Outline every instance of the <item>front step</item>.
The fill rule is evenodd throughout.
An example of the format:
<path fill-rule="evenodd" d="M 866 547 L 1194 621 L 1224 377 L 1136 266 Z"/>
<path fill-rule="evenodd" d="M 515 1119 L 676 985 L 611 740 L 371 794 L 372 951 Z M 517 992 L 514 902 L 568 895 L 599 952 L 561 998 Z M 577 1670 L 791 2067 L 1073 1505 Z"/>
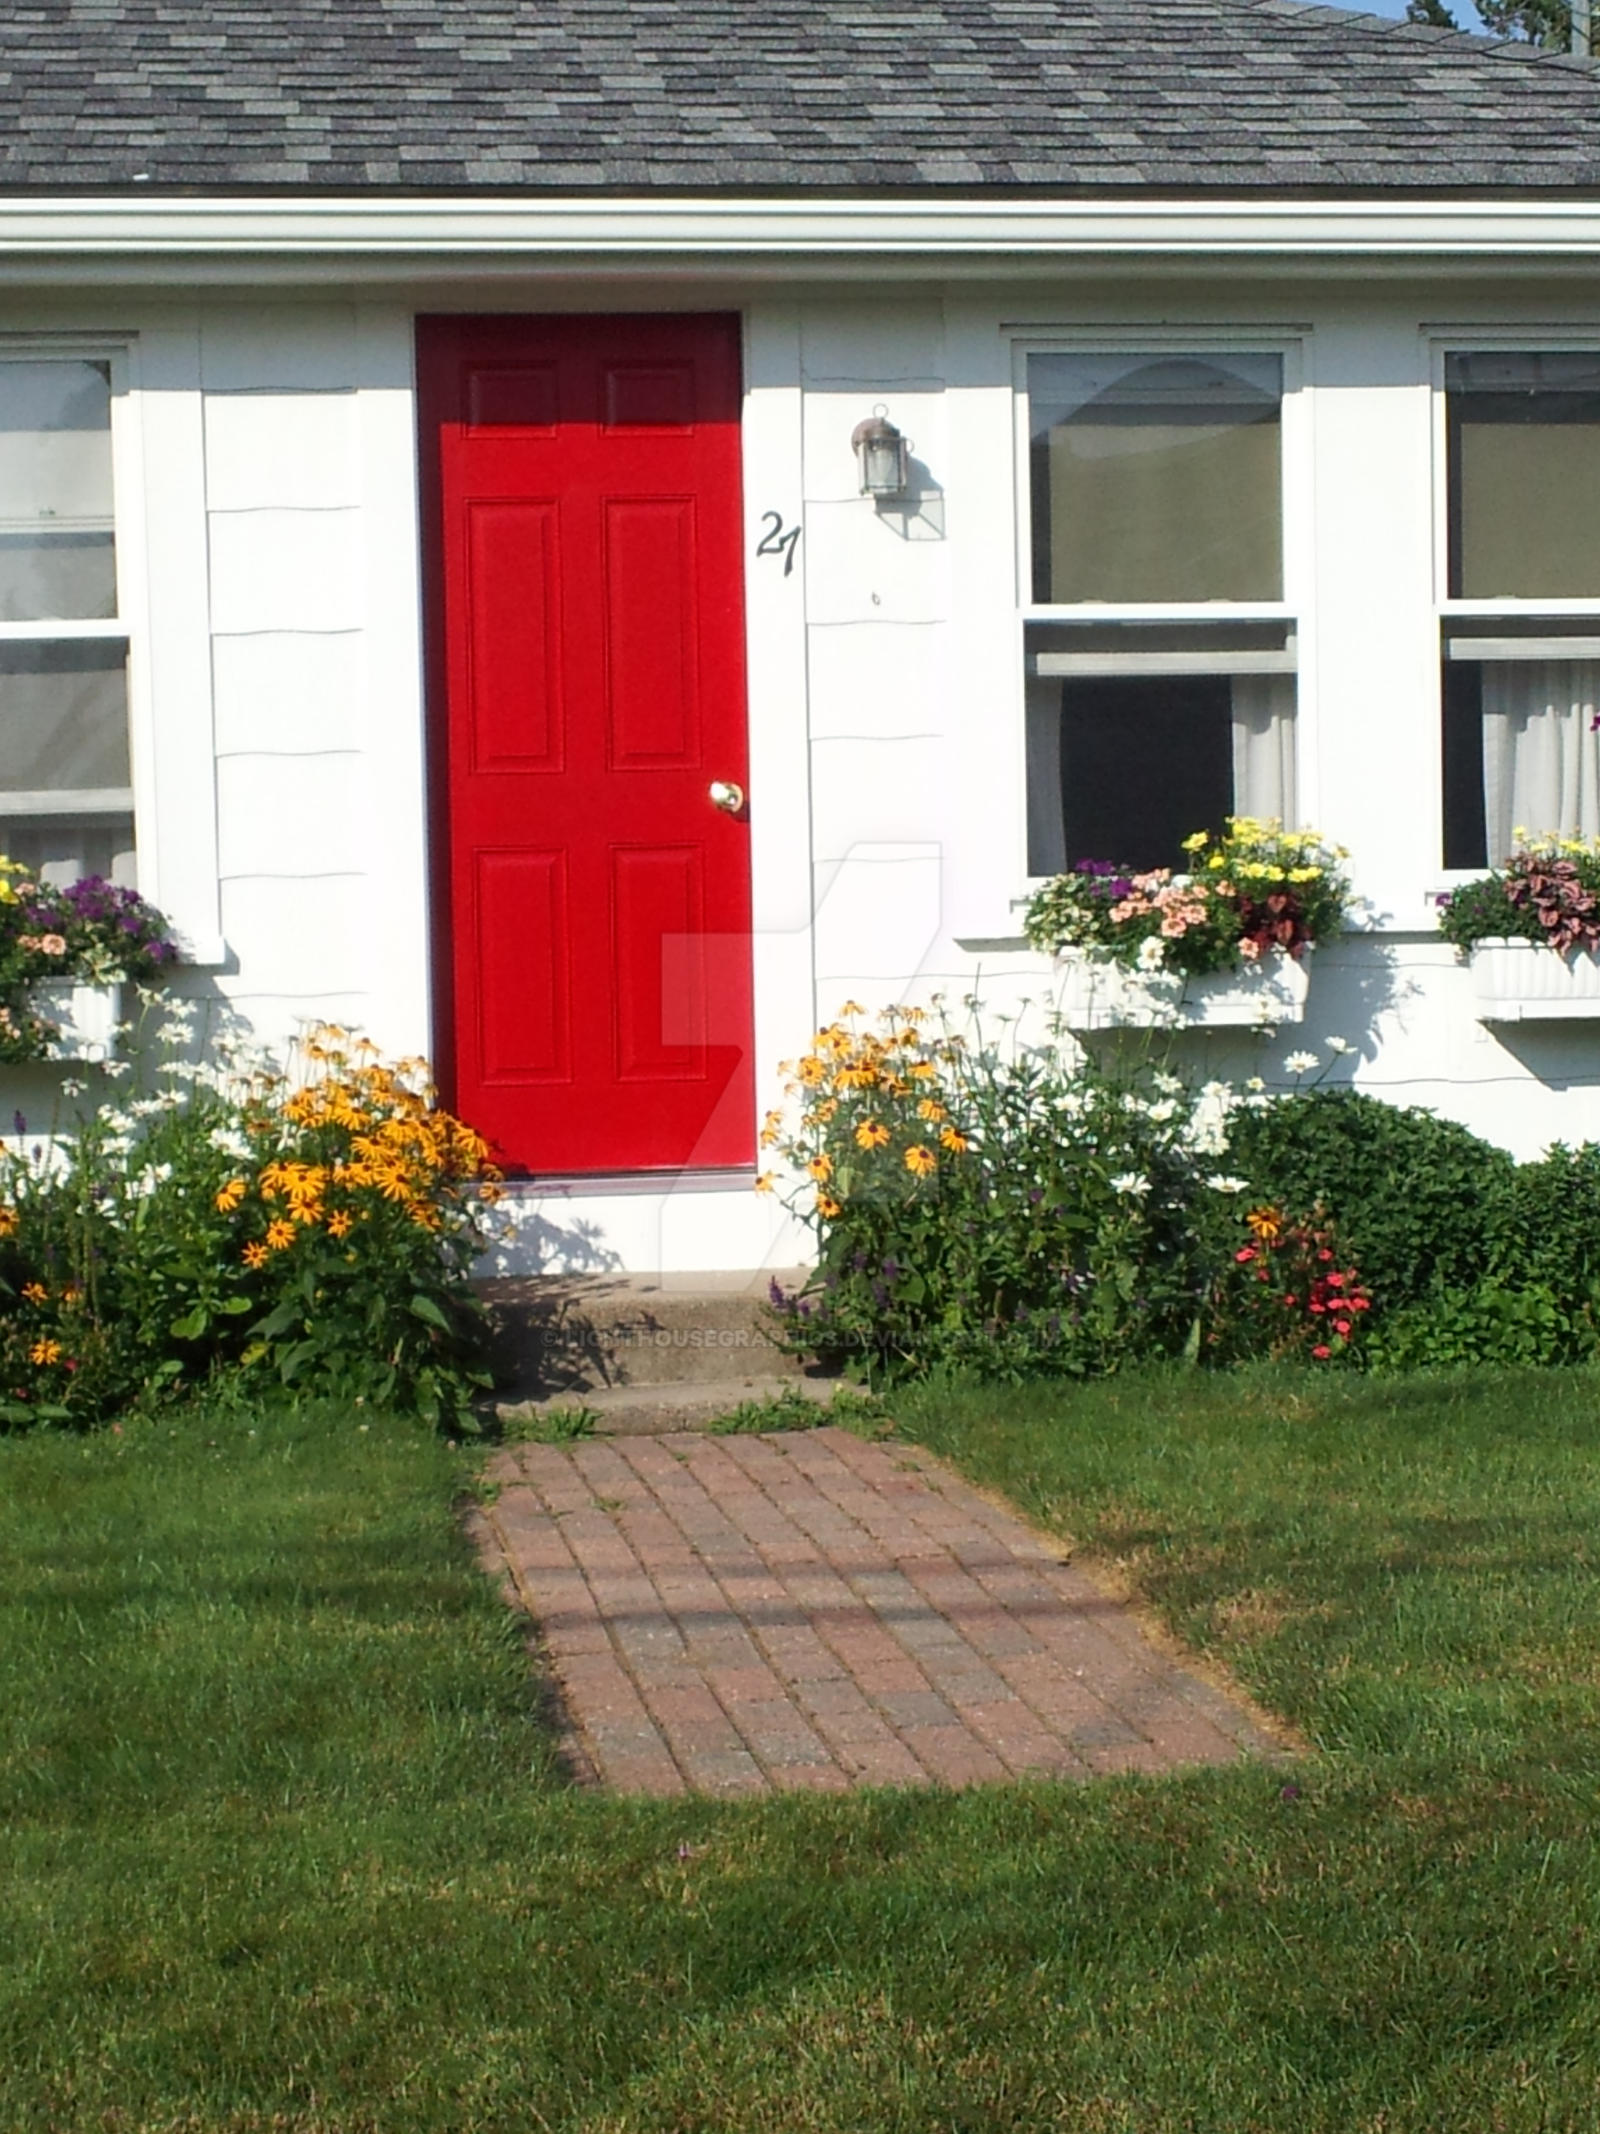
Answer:
<path fill-rule="evenodd" d="M 771 1381 L 794 1384 L 802 1379 L 802 1364 L 777 1346 L 767 1300 L 772 1273 L 648 1276 L 552 1276 L 490 1279 L 478 1285 L 494 1326 L 494 1362 L 502 1403 L 546 1402 L 559 1397 L 574 1405 L 608 1389 L 655 1387 L 717 1388 L 725 1408 L 749 1397 L 749 1385 Z M 776 1278 L 786 1290 L 800 1285 L 805 1270 L 777 1270 Z"/>
<path fill-rule="evenodd" d="M 598 1436 L 660 1435 L 704 1428 L 741 1407 L 797 1398 L 825 1407 L 846 1382 L 837 1378 L 791 1377 L 758 1378 L 705 1385 L 681 1384 L 607 1386 L 581 1393 L 559 1394 L 543 1400 L 516 1403 L 500 1400 L 496 1412 L 502 1424 L 537 1423 L 575 1412 L 586 1417 L 588 1427 Z"/>

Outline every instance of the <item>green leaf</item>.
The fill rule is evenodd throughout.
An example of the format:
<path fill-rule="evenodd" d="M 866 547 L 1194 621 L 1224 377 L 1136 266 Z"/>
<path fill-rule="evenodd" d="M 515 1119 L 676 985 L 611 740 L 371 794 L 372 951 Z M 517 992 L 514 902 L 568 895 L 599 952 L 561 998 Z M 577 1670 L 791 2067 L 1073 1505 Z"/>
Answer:
<path fill-rule="evenodd" d="M 453 1330 L 449 1319 L 433 1299 L 420 1292 L 410 1298 L 408 1307 L 413 1316 L 447 1333 Z"/>
<path fill-rule="evenodd" d="M 283 1301 L 250 1331 L 253 1336 L 268 1340 L 276 1338 L 300 1323 L 302 1314 L 300 1299 L 291 1298 Z"/>
<path fill-rule="evenodd" d="M 170 1331 L 175 1338 L 188 1341 L 197 1339 L 205 1333 L 210 1322 L 208 1313 L 203 1306 L 198 1306 L 170 1323 Z"/>

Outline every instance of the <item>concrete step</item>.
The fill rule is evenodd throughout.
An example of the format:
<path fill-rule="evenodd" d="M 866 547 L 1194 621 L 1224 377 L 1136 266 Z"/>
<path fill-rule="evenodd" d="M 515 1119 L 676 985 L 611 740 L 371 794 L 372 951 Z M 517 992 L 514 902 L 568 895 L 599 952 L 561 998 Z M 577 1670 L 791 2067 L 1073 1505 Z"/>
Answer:
<path fill-rule="evenodd" d="M 676 1431 L 703 1429 L 742 1405 L 797 1397 L 824 1407 L 847 1382 L 837 1379 L 771 1376 L 709 1384 L 683 1383 L 605 1387 L 517 1403 L 501 1400 L 497 1405 L 498 1420 L 505 1425 L 543 1421 L 566 1411 L 587 1412 L 595 1436 L 660 1435 Z"/>
<path fill-rule="evenodd" d="M 776 1346 L 768 1299 L 772 1272 L 656 1276 L 551 1276 L 491 1279 L 479 1285 L 495 1328 L 495 1367 L 502 1398 L 513 1402 L 585 1395 L 613 1387 L 696 1385 L 737 1388 L 756 1380 L 799 1380 L 802 1364 Z M 787 1290 L 804 1280 L 804 1270 L 777 1270 L 776 1278 Z"/>

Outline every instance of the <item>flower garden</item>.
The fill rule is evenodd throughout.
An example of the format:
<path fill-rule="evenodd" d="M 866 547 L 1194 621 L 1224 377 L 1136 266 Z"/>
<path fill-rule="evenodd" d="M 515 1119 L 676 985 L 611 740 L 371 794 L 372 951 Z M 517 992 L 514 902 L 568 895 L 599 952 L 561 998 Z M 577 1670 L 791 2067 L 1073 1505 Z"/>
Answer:
<path fill-rule="evenodd" d="M 1284 1061 L 1298 1084 L 1284 1093 L 1208 1080 L 1196 1088 L 1163 1068 L 1111 1073 L 1054 1042 L 999 1047 L 910 1008 L 870 1021 L 852 1003 L 788 1071 L 785 1105 L 767 1115 L 762 1142 L 784 1162 L 788 1203 L 816 1234 L 817 1270 L 799 1291 L 773 1293 L 786 1340 L 799 1351 L 890 1379 L 963 1368 L 989 1377 L 1093 1376 L 1160 1359 L 1222 1364 L 1274 1358 L 1387 1370 L 1481 1362 L 1572 1362 L 1600 1350 L 1600 1148 L 1559 1149 L 1524 1165 L 1454 1123 L 1320 1083 L 1341 1042 Z"/>

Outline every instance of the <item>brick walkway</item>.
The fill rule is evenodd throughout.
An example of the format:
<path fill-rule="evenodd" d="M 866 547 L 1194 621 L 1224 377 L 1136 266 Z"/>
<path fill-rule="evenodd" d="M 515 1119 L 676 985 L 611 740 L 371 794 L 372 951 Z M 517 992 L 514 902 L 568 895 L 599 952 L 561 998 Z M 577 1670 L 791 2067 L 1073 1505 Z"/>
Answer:
<path fill-rule="evenodd" d="M 1040 1773 L 1076 1778 L 1282 1754 L 1237 1704 L 1162 1655 L 1130 1616 L 1016 1516 L 993 1506 L 927 1452 L 830 1428 L 759 1436 L 682 1435 L 518 1447 L 500 1454 L 490 1471 L 503 1487 L 478 1529 L 486 1560 L 509 1576 L 538 1626 L 562 1693 L 570 1761 L 582 1776 L 625 1792 L 730 1794 L 888 1784 L 966 1784 Z"/>

